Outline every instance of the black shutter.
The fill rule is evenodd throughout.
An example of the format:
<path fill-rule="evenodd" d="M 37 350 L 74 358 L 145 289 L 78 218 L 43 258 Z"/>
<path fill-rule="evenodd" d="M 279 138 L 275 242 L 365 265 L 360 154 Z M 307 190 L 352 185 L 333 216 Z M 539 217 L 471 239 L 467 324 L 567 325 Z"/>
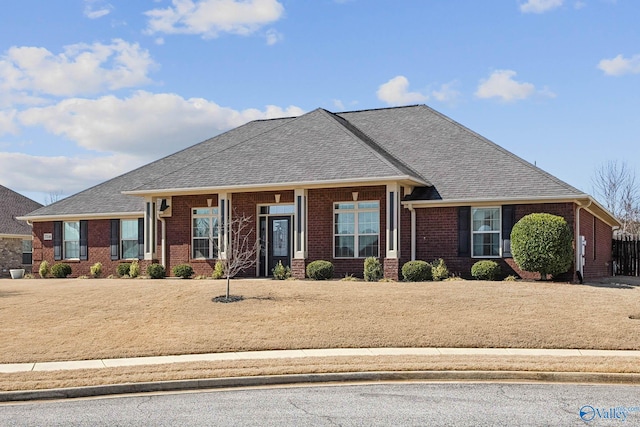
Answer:
<path fill-rule="evenodd" d="M 119 260 L 119 253 L 120 231 L 120 219 L 111 219 L 110 224 L 110 254 L 111 260 Z"/>
<path fill-rule="evenodd" d="M 471 242 L 471 207 L 467 206 L 462 206 L 458 208 L 458 256 L 465 257 L 471 256 L 471 250 L 470 252 Z"/>
<path fill-rule="evenodd" d="M 59 261 L 57 260 L 62 260 L 62 221 L 54 221 L 53 226 L 53 240 L 54 256 L 54 260 Z"/>
<path fill-rule="evenodd" d="M 144 259 L 144 218 L 139 218 L 138 221 L 138 259 Z"/>
<path fill-rule="evenodd" d="M 79 221 L 80 229 L 79 246 L 80 244 L 79 257 L 80 260 L 88 260 L 88 221 L 86 220 Z"/>
<path fill-rule="evenodd" d="M 510 237 L 513 226 L 515 223 L 515 205 L 502 205 L 502 257 L 512 257 L 511 250 L 511 246 Z"/>

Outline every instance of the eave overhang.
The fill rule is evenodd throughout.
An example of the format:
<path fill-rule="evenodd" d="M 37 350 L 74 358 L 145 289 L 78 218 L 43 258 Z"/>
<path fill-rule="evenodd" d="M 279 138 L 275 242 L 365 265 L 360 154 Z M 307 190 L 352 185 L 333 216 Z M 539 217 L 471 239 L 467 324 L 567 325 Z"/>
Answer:
<path fill-rule="evenodd" d="M 128 218 L 136 218 L 143 217 L 144 213 L 142 210 L 138 212 L 121 212 L 99 213 L 78 213 L 70 214 L 44 215 L 26 216 L 16 217 L 16 219 L 30 222 L 40 222 L 60 220 L 68 221 L 79 220 L 117 219 Z"/>
<path fill-rule="evenodd" d="M 581 195 L 558 196 L 539 197 L 535 198 L 527 197 L 497 198 L 476 198 L 456 199 L 434 200 L 405 200 L 401 204 L 409 208 L 427 208 L 446 207 L 469 206 L 479 207 L 488 206 L 494 206 L 507 204 L 566 203 L 574 203 L 578 207 L 582 207 L 607 224 L 612 227 L 620 227 L 622 224 L 605 208 L 592 197 L 587 194 L 579 194 Z"/>

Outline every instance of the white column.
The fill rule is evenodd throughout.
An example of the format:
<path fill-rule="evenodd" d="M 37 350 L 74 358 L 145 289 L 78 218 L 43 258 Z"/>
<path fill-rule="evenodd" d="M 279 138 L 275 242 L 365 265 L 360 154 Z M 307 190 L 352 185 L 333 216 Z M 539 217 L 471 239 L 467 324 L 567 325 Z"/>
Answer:
<path fill-rule="evenodd" d="M 218 210 L 219 220 L 218 218 L 220 228 L 219 233 L 219 259 L 227 259 L 227 252 L 230 242 L 231 203 L 231 193 L 218 193 L 218 200 L 219 212 Z"/>
<path fill-rule="evenodd" d="M 394 183 L 386 185 L 386 195 L 387 205 L 386 226 L 386 258 L 396 259 L 400 257 L 400 199 L 401 193 L 399 185 Z"/>
<path fill-rule="evenodd" d="M 144 227 L 144 260 L 154 260 L 156 257 L 156 241 L 157 231 L 156 208 L 156 199 L 148 197 L 149 198 L 145 198 Z"/>
<path fill-rule="evenodd" d="M 295 207 L 294 220 L 294 259 L 306 259 L 307 255 L 307 189 L 294 189 L 294 203 Z"/>

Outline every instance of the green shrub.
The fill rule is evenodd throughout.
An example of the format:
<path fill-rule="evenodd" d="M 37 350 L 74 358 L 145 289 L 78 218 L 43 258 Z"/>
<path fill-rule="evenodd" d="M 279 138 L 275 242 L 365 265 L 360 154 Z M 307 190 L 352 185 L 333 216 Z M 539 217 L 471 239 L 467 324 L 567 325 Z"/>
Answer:
<path fill-rule="evenodd" d="M 117 274 L 119 277 L 128 276 L 130 272 L 131 264 L 132 263 L 126 262 L 124 263 L 120 263 L 117 267 Z"/>
<path fill-rule="evenodd" d="M 43 261 L 42 261 L 39 267 L 39 271 L 38 272 L 41 278 L 46 278 L 50 276 L 51 271 L 49 263 L 45 260 Z"/>
<path fill-rule="evenodd" d="M 188 264 L 180 264 L 175 266 L 174 266 L 172 270 L 174 276 L 179 277 L 186 279 L 191 278 L 194 272 L 193 273 L 193 268 Z"/>
<path fill-rule="evenodd" d="M 534 213 L 525 216 L 514 225 L 511 234 L 511 249 L 514 261 L 522 270 L 530 272 L 537 272 L 541 273 L 541 279 L 545 280 L 548 274 L 554 276 L 568 271 L 572 263 L 574 254 L 573 247 L 573 234 L 571 229 L 564 218 L 546 213 Z"/>
<path fill-rule="evenodd" d="M 140 274 L 140 266 L 138 261 L 136 260 L 134 260 L 131 264 L 129 270 L 129 275 L 131 278 L 135 278 L 139 276 Z"/>
<path fill-rule="evenodd" d="M 471 270 L 471 274 L 475 279 L 480 280 L 495 280 L 500 274 L 501 269 L 499 265 L 495 261 L 487 260 L 482 260 L 477 262 L 472 266 Z"/>
<path fill-rule="evenodd" d="M 99 262 L 97 262 L 91 266 L 90 269 L 90 273 L 93 278 L 99 278 L 102 274 L 102 264 Z"/>
<path fill-rule="evenodd" d="M 402 274 L 405 281 L 414 282 L 428 281 L 432 280 L 432 268 L 430 264 L 425 261 L 419 260 L 414 261 L 410 261 L 404 264 L 402 268 Z"/>
<path fill-rule="evenodd" d="M 364 281 L 372 281 L 376 282 L 383 278 L 383 269 L 381 264 L 377 257 L 367 257 L 364 262 Z"/>
<path fill-rule="evenodd" d="M 212 274 L 212 278 L 215 279 L 222 279 L 224 276 L 224 265 L 222 261 L 217 261 L 214 266 L 214 268 Z"/>
<path fill-rule="evenodd" d="M 72 273 L 72 269 L 68 264 L 64 263 L 55 263 L 51 268 L 51 274 L 56 278 L 65 278 L 71 274 Z"/>
<path fill-rule="evenodd" d="M 308 264 L 306 269 L 306 273 L 309 278 L 313 280 L 327 280 L 333 278 L 334 268 L 333 264 L 331 262 L 323 260 L 318 260 L 312 262 Z"/>
<path fill-rule="evenodd" d="M 280 260 L 277 265 L 274 267 L 272 271 L 274 279 L 281 280 L 285 280 L 291 277 L 292 273 L 290 267 L 287 266 L 285 267 Z"/>
<path fill-rule="evenodd" d="M 448 269 L 443 259 L 439 258 L 432 262 L 432 277 L 434 281 L 439 281 L 444 280 L 448 278 L 450 274 Z"/>
<path fill-rule="evenodd" d="M 160 279 L 165 278 L 166 274 L 165 268 L 161 264 L 155 263 L 151 263 L 147 268 L 147 275 L 152 279 Z"/>

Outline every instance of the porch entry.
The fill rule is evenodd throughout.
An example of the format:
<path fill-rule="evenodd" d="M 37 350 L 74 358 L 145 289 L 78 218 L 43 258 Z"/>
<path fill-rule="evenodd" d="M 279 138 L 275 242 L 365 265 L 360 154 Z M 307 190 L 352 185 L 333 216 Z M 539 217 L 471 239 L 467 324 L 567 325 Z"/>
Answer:
<path fill-rule="evenodd" d="M 273 268 L 280 262 L 285 266 L 291 266 L 293 239 L 292 227 L 293 221 L 294 205 L 269 205 L 267 206 L 260 206 L 259 211 L 260 252 L 258 272 L 260 276 L 271 276 Z"/>

